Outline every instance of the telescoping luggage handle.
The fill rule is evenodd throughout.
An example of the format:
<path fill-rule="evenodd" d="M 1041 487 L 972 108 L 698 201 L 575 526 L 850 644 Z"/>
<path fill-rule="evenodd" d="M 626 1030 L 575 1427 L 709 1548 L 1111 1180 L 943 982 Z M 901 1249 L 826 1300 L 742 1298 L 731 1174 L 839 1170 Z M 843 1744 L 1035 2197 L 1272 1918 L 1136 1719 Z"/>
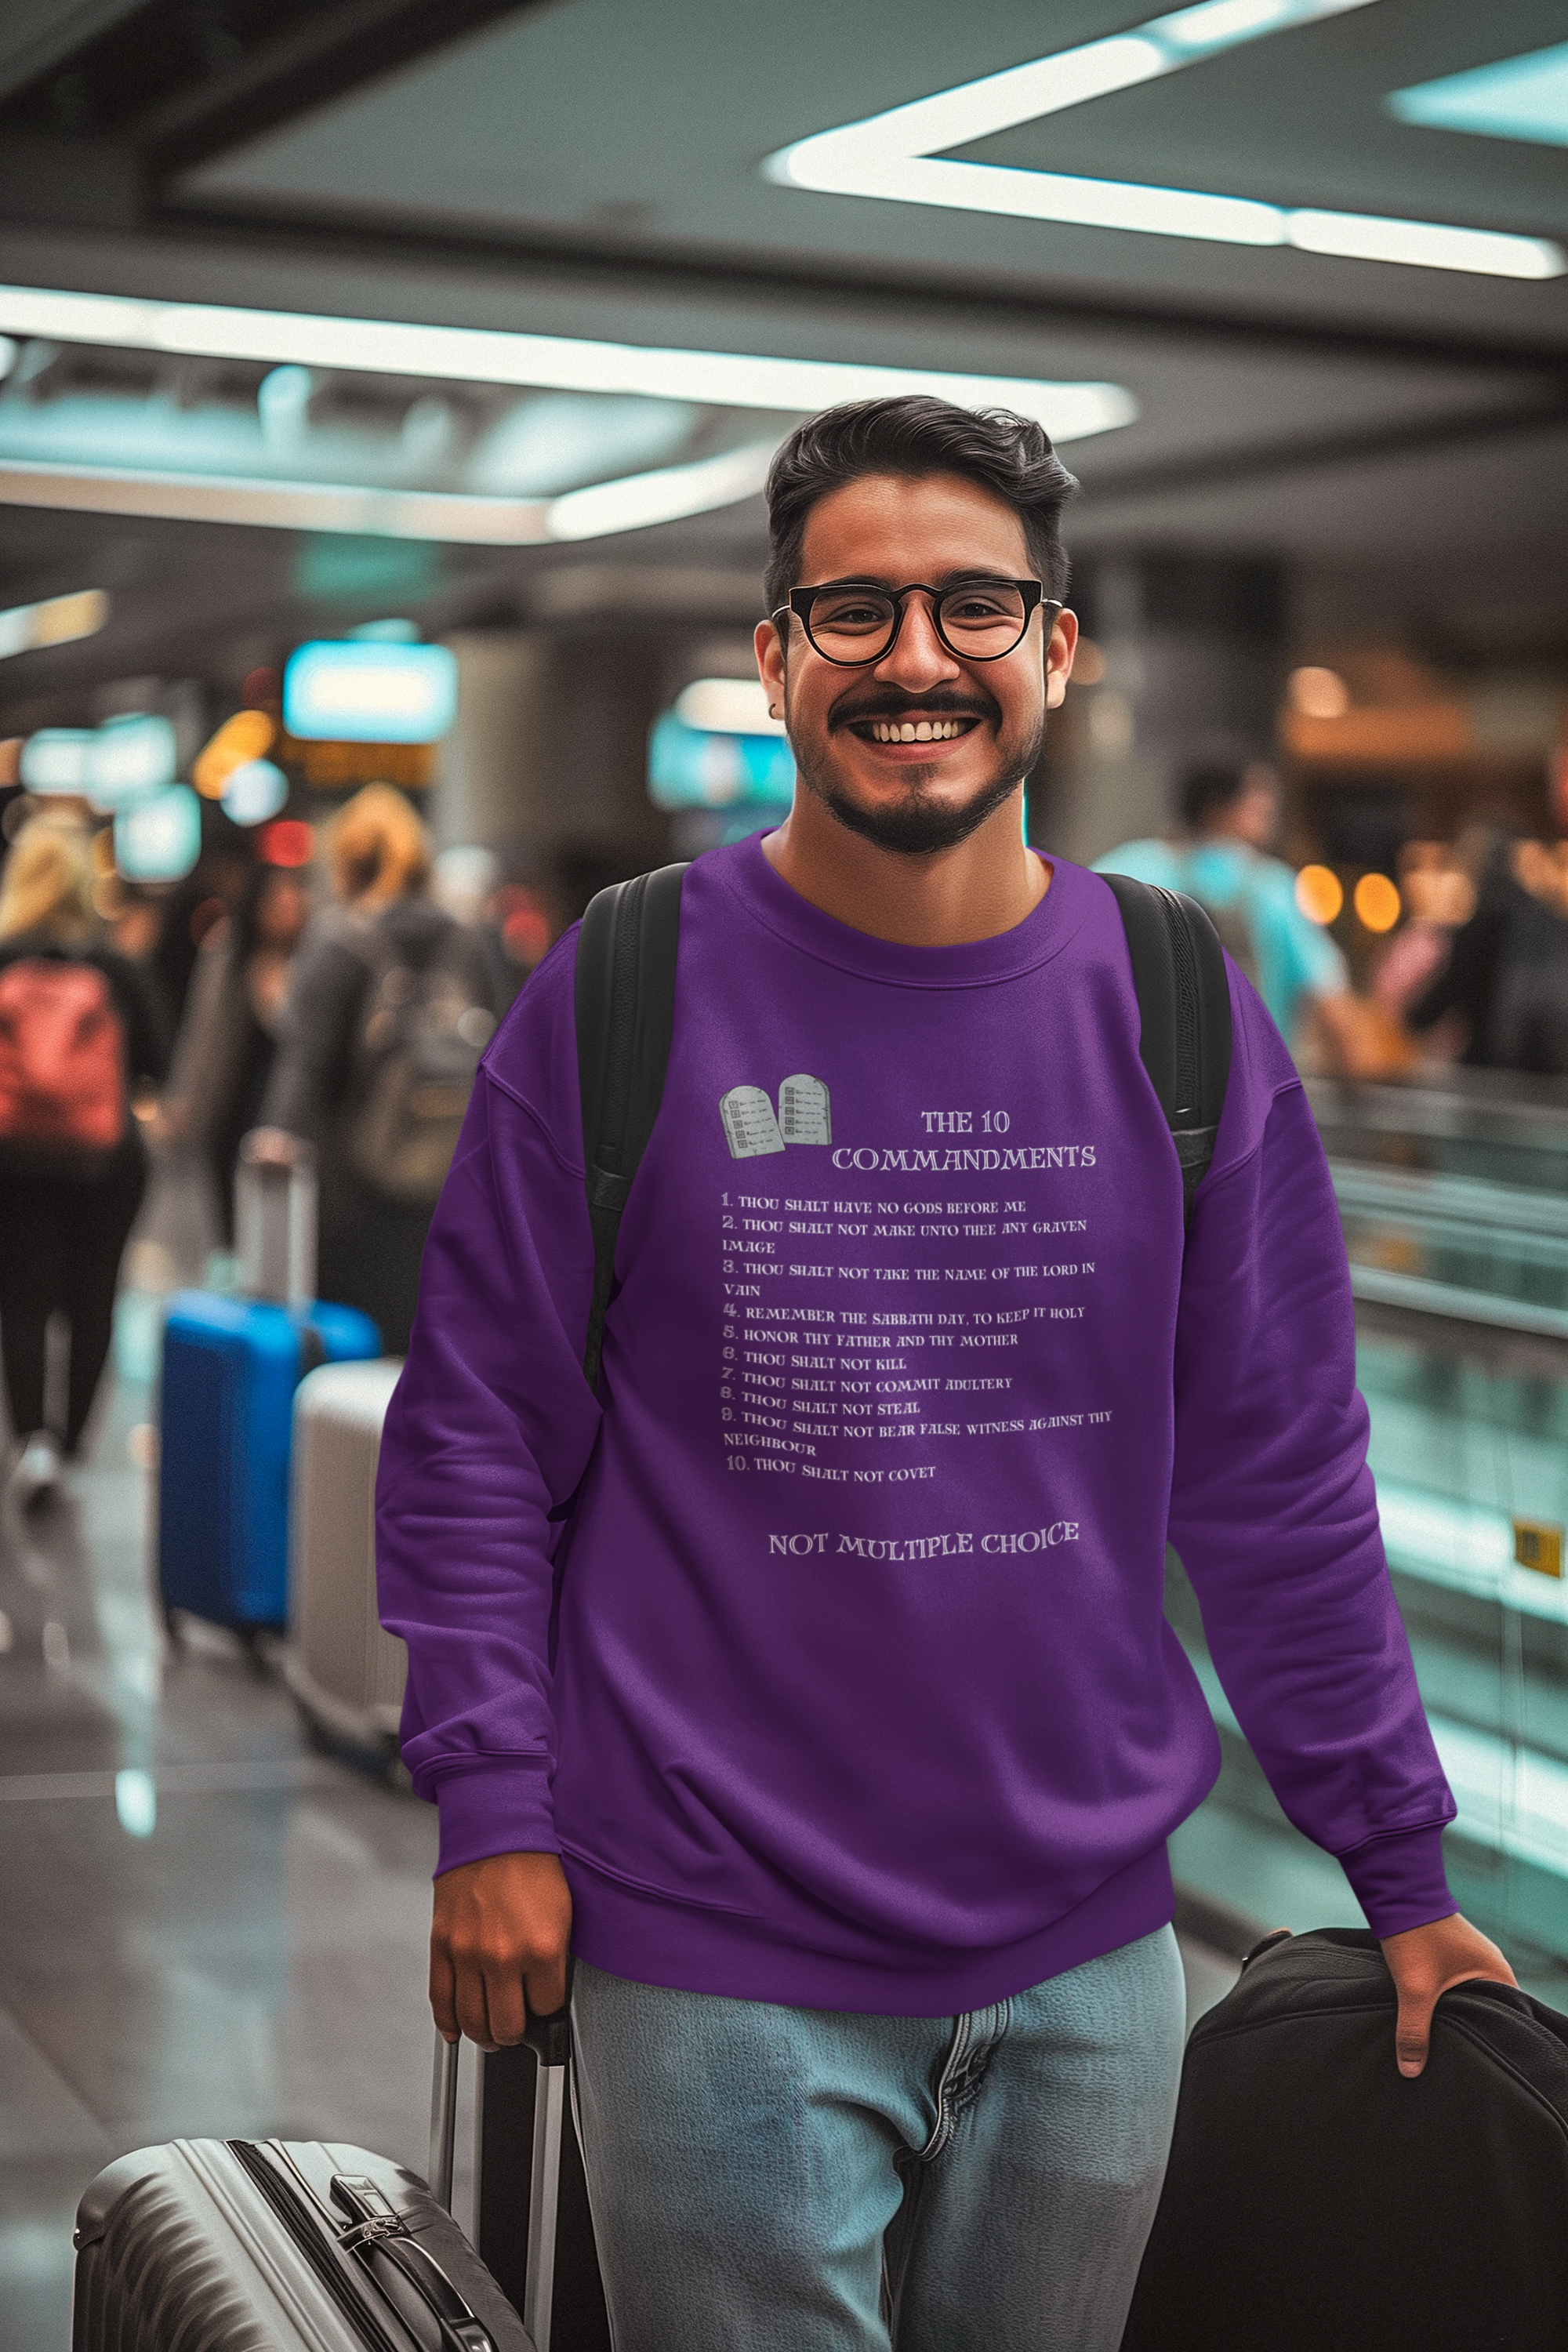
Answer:
<path fill-rule="evenodd" d="M 545 2016 L 529 2014 L 522 2041 L 537 2058 L 539 2073 L 535 2101 L 522 2321 L 538 2352 L 550 2352 L 560 2181 L 570 2049 L 570 2011 L 567 2007 Z M 432 2097 L 429 2188 L 436 2200 L 449 2212 L 451 2208 L 460 2042 L 449 2043 L 438 2033 L 436 2040 Z"/>
<path fill-rule="evenodd" d="M 318 1192 L 314 1150 L 308 1142 L 292 1138 L 287 1159 L 258 1147 L 255 1130 L 242 1139 L 235 1181 L 236 1234 L 241 1290 L 247 1296 L 298 1309 L 310 1304 L 316 1293 Z"/>

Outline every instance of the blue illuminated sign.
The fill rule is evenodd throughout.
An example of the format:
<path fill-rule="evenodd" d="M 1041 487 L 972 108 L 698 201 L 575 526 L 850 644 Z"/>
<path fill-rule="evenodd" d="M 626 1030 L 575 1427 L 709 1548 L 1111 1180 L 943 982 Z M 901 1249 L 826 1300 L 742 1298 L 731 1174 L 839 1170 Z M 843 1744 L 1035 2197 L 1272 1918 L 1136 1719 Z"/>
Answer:
<path fill-rule="evenodd" d="M 177 770 L 177 747 L 174 728 L 165 717 L 140 712 L 106 720 L 93 738 L 88 759 L 88 785 L 92 805 L 101 814 L 112 813 L 172 784 Z"/>
<path fill-rule="evenodd" d="M 288 661 L 283 680 L 283 719 L 286 730 L 297 739 L 390 743 L 429 743 L 439 740 L 449 730 L 456 711 L 457 662 L 446 646 L 374 642 L 314 641 L 300 647 Z"/>
<path fill-rule="evenodd" d="M 694 807 L 725 807 L 742 803 L 785 809 L 792 802 L 795 773 L 794 754 L 785 737 L 729 734 L 691 728 L 669 712 L 656 721 L 649 745 L 648 790 L 655 805 L 668 810 Z"/>
<path fill-rule="evenodd" d="M 89 789 L 89 767 L 95 739 L 92 730 L 51 728 L 37 730 L 24 743 L 19 764 L 20 782 L 32 793 L 40 795 L 82 795 Z"/>
<path fill-rule="evenodd" d="M 201 851 L 201 802 L 189 786 L 174 785 L 121 809 L 114 817 L 113 835 L 116 868 L 124 879 L 138 882 L 173 881 L 182 878 L 195 866 Z"/>
<path fill-rule="evenodd" d="M 1568 146 L 1568 42 L 1555 47 L 1521 55 L 1393 92 L 1384 102 L 1396 118 L 1411 124 L 1519 141 Z"/>

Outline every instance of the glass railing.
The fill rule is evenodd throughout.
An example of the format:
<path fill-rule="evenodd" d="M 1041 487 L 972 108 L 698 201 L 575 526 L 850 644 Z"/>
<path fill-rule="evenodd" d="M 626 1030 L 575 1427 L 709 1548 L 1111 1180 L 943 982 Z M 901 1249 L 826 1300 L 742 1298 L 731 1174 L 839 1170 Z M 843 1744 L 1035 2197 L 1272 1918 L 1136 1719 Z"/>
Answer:
<path fill-rule="evenodd" d="M 1468 1914 L 1523 1958 L 1523 1971 L 1560 2001 L 1568 1984 L 1568 1593 L 1563 1530 L 1568 1519 L 1568 1089 L 1462 1076 L 1437 1087 L 1313 1087 L 1314 1105 L 1330 1154 L 1357 1302 L 1358 1380 L 1371 1413 L 1371 1448 L 1388 1556 L 1435 1736 L 1459 1808 L 1447 1846 L 1451 1885 Z M 1208 1659 L 1194 1601 L 1173 1562 L 1169 1611 L 1205 1682 L 1226 1748 L 1226 1769 L 1214 1797 L 1174 1842 L 1176 1871 L 1204 1895 L 1273 1921 L 1268 1897 L 1353 1918 L 1342 1882 L 1284 1822 L 1237 1732 Z"/>

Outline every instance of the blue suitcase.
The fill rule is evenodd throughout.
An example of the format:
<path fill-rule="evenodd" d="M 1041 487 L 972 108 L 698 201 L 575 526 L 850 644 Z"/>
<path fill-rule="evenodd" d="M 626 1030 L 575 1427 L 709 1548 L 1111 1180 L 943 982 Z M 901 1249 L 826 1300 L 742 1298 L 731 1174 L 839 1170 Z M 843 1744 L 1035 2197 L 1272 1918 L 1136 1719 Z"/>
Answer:
<path fill-rule="evenodd" d="M 164 1331 L 162 1383 L 158 1556 L 161 1595 L 166 1611 L 178 1609 L 243 1633 L 287 1625 L 290 1450 L 294 1391 L 304 1373 L 321 1362 L 370 1359 L 382 1353 L 379 1332 L 370 1318 L 349 1307 L 317 1303 L 305 1307 L 188 1291 L 171 1298 Z"/>

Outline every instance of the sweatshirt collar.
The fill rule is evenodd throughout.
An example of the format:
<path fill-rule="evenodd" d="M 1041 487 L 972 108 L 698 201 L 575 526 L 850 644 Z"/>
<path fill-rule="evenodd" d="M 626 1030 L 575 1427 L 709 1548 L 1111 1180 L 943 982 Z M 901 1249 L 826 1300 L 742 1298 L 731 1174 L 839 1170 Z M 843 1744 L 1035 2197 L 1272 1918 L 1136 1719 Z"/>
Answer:
<path fill-rule="evenodd" d="M 1049 860 L 1054 877 L 1043 899 L 1020 924 L 994 937 L 957 946 L 919 947 L 884 940 L 839 922 L 797 893 L 776 873 L 763 850 L 761 835 L 706 855 L 700 865 L 723 884 L 749 915 L 788 943 L 817 960 L 856 975 L 895 985 L 936 989 L 984 986 L 1019 976 L 1047 962 L 1070 941 L 1090 909 L 1091 884 L 1083 870 L 1055 855 Z"/>

